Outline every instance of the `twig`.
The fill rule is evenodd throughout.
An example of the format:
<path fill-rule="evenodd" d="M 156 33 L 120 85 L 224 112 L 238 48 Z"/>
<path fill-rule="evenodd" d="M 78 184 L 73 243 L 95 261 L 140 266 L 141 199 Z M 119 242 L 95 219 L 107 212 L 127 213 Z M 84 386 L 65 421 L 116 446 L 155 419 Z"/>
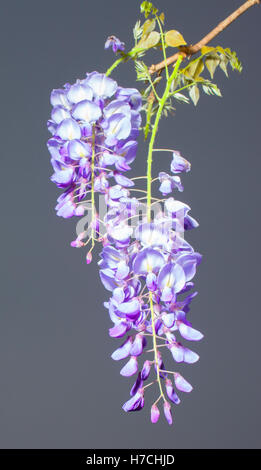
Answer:
<path fill-rule="evenodd" d="M 204 46 L 208 44 L 208 43 L 225 29 L 241 15 L 254 5 L 260 4 L 261 0 L 248 0 L 243 4 L 236 10 L 224 20 L 221 22 L 211 31 L 197 43 L 194 45 L 180 47 L 180 51 L 163 61 L 150 67 L 149 72 L 152 74 L 158 72 L 163 69 L 166 65 L 168 66 L 176 62 L 179 56 L 187 57 L 195 54 Z"/>

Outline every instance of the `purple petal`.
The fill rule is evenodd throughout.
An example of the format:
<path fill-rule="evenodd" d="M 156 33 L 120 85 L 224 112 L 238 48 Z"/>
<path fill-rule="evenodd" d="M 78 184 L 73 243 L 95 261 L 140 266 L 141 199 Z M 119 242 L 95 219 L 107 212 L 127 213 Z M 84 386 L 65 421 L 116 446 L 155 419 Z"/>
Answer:
<path fill-rule="evenodd" d="M 189 215 L 186 215 L 184 221 L 184 229 L 186 230 L 190 230 L 198 227 L 199 225 L 199 224 L 194 218 Z"/>
<path fill-rule="evenodd" d="M 108 269 L 103 269 L 99 272 L 101 280 L 105 288 L 110 291 L 113 291 L 117 286 L 115 279 L 115 274 L 113 270 L 106 268 Z"/>
<path fill-rule="evenodd" d="M 67 98 L 65 90 L 60 89 L 56 89 L 51 92 L 50 101 L 53 107 L 54 106 L 61 105 L 61 106 L 68 107 L 70 106 Z"/>
<path fill-rule="evenodd" d="M 144 248 L 136 257 L 134 261 L 133 266 L 134 273 L 142 274 L 146 274 L 150 272 L 158 272 L 163 265 L 164 263 L 164 258 L 160 252 L 152 248 Z"/>
<path fill-rule="evenodd" d="M 158 285 L 160 289 L 164 289 L 166 288 L 171 289 L 176 293 L 180 292 L 183 288 L 185 285 L 186 280 L 184 271 L 183 270 L 181 266 L 175 263 L 169 263 L 162 267 L 162 268 L 159 273 L 158 278 Z"/>
<path fill-rule="evenodd" d="M 141 378 L 141 373 L 139 372 L 138 376 L 132 388 L 131 387 L 130 395 L 133 396 L 137 393 L 138 390 L 142 387 L 143 383 L 143 382 Z"/>
<path fill-rule="evenodd" d="M 186 282 L 189 282 L 194 277 L 196 273 L 196 269 L 197 265 L 201 262 L 202 257 L 200 254 L 196 253 L 190 253 L 188 254 L 184 254 L 178 257 L 176 261 L 183 269 L 185 273 L 186 277 Z"/>
<path fill-rule="evenodd" d="M 186 324 L 178 321 L 177 324 L 180 334 L 186 339 L 192 341 L 198 341 L 202 339 L 204 335 L 202 333 Z"/>
<path fill-rule="evenodd" d="M 51 115 L 52 120 L 57 124 L 60 124 L 64 119 L 72 117 L 71 116 L 69 110 L 60 105 L 53 107 L 53 109 Z"/>
<path fill-rule="evenodd" d="M 110 97 L 116 92 L 117 88 L 117 82 L 106 76 L 105 74 L 93 73 L 86 79 L 86 83 L 91 87 L 96 96 L 102 98 L 106 98 Z"/>
<path fill-rule="evenodd" d="M 138 226 L 136 230 L 136 238 L 141 241 L 142 244 L 146 246 L 154 246 L 161 247 L 166 245 L 168 241 L 168 235 L 165 230 L 161 227 L 159 227 L 152 223 L 146 223 Z"/>
<path fill-rule="evenodd" d="M 117 361 L 120 360 L 127 358 L 130 352 L 132 344 L 132 337 L 129 336 L 120 347 L 113 352 L 111 356 L 112 359 Z"/>
<path fill-rule="evenodd" d="M 128 412 L 137 411 L 143 408 L 144 404 L 144 393 L 142 389 L 140 390 L 138 390 L 138 391 L 131 399 L 126 402 L 123 406 L 124 411 Z"/>
<path fill-rule="evenodd" d="M 113 115 L 114 114 L 122 114 L 128 116 L 130 119 L 131 114 L 131 110 L 129 104 L 124 102 L 120 100 L 115 100 L 111 102 L 104 108 L 103 112 L 106 118 L 107 119 Z"/>
<path fill-rule="evenodd" d="M 192 391 L 193 388 L 190 383 L 185 380 L 179 373 L 175 373 L 174 376 L 175 384 L 178 390 L 188 393 Z"/>
<path fill-rule="evenodd" d="M 72 183 L 74 174 L 74 169 L 72 168 L 68 168 L 63 170 L 57 171 L 51 176 L 51 181 L 55 183 L 59 187 L 67 187 Z"/>
<path fill-rule="evenodd" d="M 106 134 L 106 139 L 105 143 L 110 146 L 116 144 L 118 140 L 126 139 L 130 134 L 131 129 L 131 125 L 130 120 L 129 118 L 122 114 L 113 114 L 106 122 L 106 127 L 104 130 L 105 136 Z"/>
<path fill-rule="evenodd" d="M 122 322 L 109 329 L 109 334 L 111 337 L 118 338 L 124 336 L 126 332 L 130 329 L 130 326 L 127 324 Z"/>
<path fill-rule="evenodd" d="M 168 212 L 173 216 L 179 217 L 180 218 L 184 218 L 187 214 L 187 213 L 190 209 L 190 207 L 186 204 L 174 199 L 175 198 L 168 198 L 166 202 L 165 203 L 165 207 L 167 211 Z"/>
<path fill-rule="evenodd" d="M 105 43 L 105 49 L 107 49 L 110 47 L 112 47 L 113 52 L 115 53 L 120 50 L 120 51 L 124 51 L 125 47 L 125 45 L 124 43 L 120 41 L 120 39 L 113 35 L 108 37 Z"/>
<path fill-rule="evenodd" d="M 173 327 L 175 320 L 175 315 L 172 313 L 163 313 L 161 317 L 163 322 L 166 327 L 171 328 Z"/>
<path fill-rule="evenodd" d="M 174 173 L 189 172 L 191 168 L 191 166 L 190 162 L 189 162 L 180 155 L 180 152 L 176 151 L 174 151 L 173 154 L 173 159 L 171 163 L 171 171 Z"/>
<path fill-rule="evenodd" d="M 184 352 L 184 362 L 191 364 L 192 364 L 198 361 L 199 359 L 199 355 L 193 351 L 187 348 L 183 348 Z"/>
<path fill-rule="evenodd" d="M 68 118 L 62 121 L 59 125 L 56 131 L 56 135 L 62 139 L 63 140 L 67 140 L 80 139 L 81 135 L 81 130 L 79 125 L 74 119 Z"/>
<path fill-rule="evenodd" d="M 179 398 L 175 392 L 170 379 L 166 379 L 166 383 L 165 383 L 167 394 L 169 398 L 173 403 L 178 404 L 180 403 L 180 399 Z"/>
<path fill-rule="evenodd" d="M 87 100 L 91 101 L 93 97 L 93 92 L 91 88 L 85 84 L 75 83 L 76 84 L 72 85 L 67 93 L 67 96 L 70 102 L 74 104 L 81 102 L 79 101 Z"/>
<path fill-rule="evenodd" d="M 131 355 L 134 356 L 138 356 L 142 354 L 143 350 L 146 345 L 146 340 L 143 334 L 137 334 L 131 348 Z"/>
<path fill-rule="evenodd" d="M 126 315 L 127 317 L 131 319 L 135 318 L 139 315 L 141 306 L 139 300 L 136 298 L 133 299 L 127 302 L 124 302 L 120 304 L 117 306 L 117 310 L 122 314 Z"/>
<path fill-rule="evenodd" d="M 135 374 L 138 370 L 138 365 L 137 358 L 135 357 L 131 357 L 127 363 L 125 365 L 120 371 L 120 374 L 123 376 L 131 376 Z"/>
<path fill-rule="evenodd" d="M 169 348 L 175 361 L 179 363 L 184 361 L 184 353 L 182 345 L 178 344 L 180 343 L 176 343 L 172 345 L 171 344 L 170 348 Z"/>
<path fill-rule="evenodd" d="M 151 364 L 150 361 L 146 360 L 143 365 L 143 367 L 141 371 L 141 378 L 142 380 L 146 380 L 148 377 L 150 373 L 151 368 Z"/>
<path fill-rule="evenodd" d="M 125 261 L 121 261 L 118 265 L 115 278 L 119 280 L 125 279 L 128 276 L 129 272 L 129 268 Z"/>
<path fill-rule="evenodd" d="M 157 279 L 156 274 L 152 273 L 148 273 L 148 275 L 146 277 L 146 284 L 148 289 L 152 291 L 156 291 L 157 287 Z"/>
<path fill-rule="evenodd" d="M 101 116 L 102 114 L 100 107 L 96 104 L 90 101 L 86 100 L 85 100 L 75 105 L 75 106 L 72 113 L 73 117 L 76 119 L 90 123 L 97 121 Z"/>
<path fill-rule="evenodd" d="M 128 178 L 121 174 L 116 172 L 114 172 L 114 176 L 116 183 L 122 186 L 127 187 L 132 187 L 134 186 L 134 182 Z"/>
<path fill-rule="evenodd" d="M 173 421 L 172 418 L 171 406 L 170 405 L 166 400 L 164 403 L 164 413 L 167 421 L 169 425 L 171 425 Z"/>
<path fill-rule="evenodd" d="M 68 154 L 71 159 L 75 160 L 79 160 L 79 159 L 87 156 L 91 156 L 92 152 L 92 148 L 91 148 L 90 144 L 87 143 L 80 140 L 71 140 L 68 145 L 67 148 Z"/>

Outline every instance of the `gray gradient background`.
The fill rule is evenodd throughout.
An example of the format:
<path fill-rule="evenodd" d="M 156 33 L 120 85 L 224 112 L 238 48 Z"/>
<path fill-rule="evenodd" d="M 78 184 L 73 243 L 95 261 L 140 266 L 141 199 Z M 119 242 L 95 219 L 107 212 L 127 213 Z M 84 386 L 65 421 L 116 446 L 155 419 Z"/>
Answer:
<path fill-rule="evenodd" d="M 114 56 L 102 48 L 107 35 L 116 34 L 130 46 L 131 30 L 138 14 L 139 1 L 47 0 L 1 1 L 0 37 L 1 51 L 1 218 L 2 278 L 0 344 L 0 448 L 260 448 L 260 400 L 261 386 L 260 363 L 260 215 L 260 54 L 259 49 L 261 8 L 254 7 L 223 33 L 215 43 L 236 49 L 245 66 L 242 75 L 231 73 L 228 81 L 220 71 L 215 78 L 223 92 L 223 99 L 204 96 L 196 109 L 191 105 L 179 105 L 176 116 L 162 123 L 157 145 L 180 149 L 192 162 L 192 172 L 184 178 L 185 188 L 182 198 L 192 206 L 192 213 L 200 222 L 200 228 L 189 236 L 195 247 L 205 255 L 197 277 L 198 298 L 194 302 L 191 317 L 194 326 L 205 333 L 204 341 L 194 346 L 202 358 L 195 366 L 181 365 L 180 370 L 196 387 L 191 394 L 182 396 L 182 404 L 175 408 L 174 425 L 171 429 L 163 420 L 154 427 L 149 423 L 149 407 L 140 413 L 125 414 L 120 407 L 128 397 L 131 381 L 119 376 L 120 365 L 109 359 L 118 342 L 108 337 L 109 319 L 102 305 L 109 295 L 100 284 L 96 262 L 87 268 L 84 261 L 85 251 L 72 249 L 69 245 L 75 234 L 75 221 L 57 218 L 53 208 L 59 191 L 49 180 L 51 169 L 45 143 L 48 137 L 45 124 L 50 112 L 49 97 L 51 89 L 83 77 L 88 70 L 106 70 Z M 157 2 L 167 13 L 167 26 L 179 29 L 190 43 L 195 41 L 241 4 L 240 0 L 166 0 Z M 114 76 L 125 86 L 135 86 L 131 65 L 119 69 Z M 156 154 L 154 170 L 168 169 L 169 154 Z M 145 154 L 142 143 L 133 174 L 144 174 Z"/>

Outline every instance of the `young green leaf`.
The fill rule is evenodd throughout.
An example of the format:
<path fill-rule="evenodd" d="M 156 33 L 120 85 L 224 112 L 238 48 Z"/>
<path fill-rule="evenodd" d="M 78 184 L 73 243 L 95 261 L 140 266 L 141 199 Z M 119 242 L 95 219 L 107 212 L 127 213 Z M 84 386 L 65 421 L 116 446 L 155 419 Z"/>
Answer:
<path fill-rule="evenodd" d="M 227 65 L 229 61 L 230 60 L 226 57 L 222 55 L 220 59 L 220 61 L 219 65 L 221 69 L 225 74 L 228 78 Z"/>
<path fill-rule="evenodd" d="M 156 22 L 155 19 L 147 19 L 142 26 L 142 30 L 143 32 L 142 37 L 146 36 L 155 29 Z"/>
<path fill-rule="evenodd" d="M 215 55 L 214 55 L 207 57 L 205 61 L 205 64 L 210 74 L 212 79 L 213 79 L 214 74 L 217 67 L 220 63 L 220 59 Z"/>
<path fill-rule="evenodd" d="M 201 50 L 201 54 L 204 55 L 209 53 L 213 51 L 215 51 L 216 48 L 215 47 L 203 46 Z"/>
<path fill-rule="evenodd" d="M 137 42 L 141 37 L 143 32 L 140 22 L 140 20 L 138 20 L 135 25 L 133 29 L 133 34 L 135 42 L 136 44 Z"/>
<path fill-rule="evenodd" d="M 204 69 L 204 63 L 202 59 L 197 59 L 190 64 L 186 71 L 186 75 L 187 75 L 195 80 L 197 80 L 200 75 Z"/>
<path fill-rule="evenodd" d="M 148 49 L 155 46 L 159 43 L 160 39 L 160 33 L 159 33 L 156 31 L 152 31 L 150 34 L 145 37 L 141 39 L 137 45 L 138 48 L 143 49 Z"/>
<path fill-rule="evenodd" d="M 189 103 L 189 101 L 188 97 L 183 94 L 179 93 L 174 93 L 173 96 L 176 100 L 180 102 Z"/>
<path fill-rule="evenodd" d="M 189 95 L 194 105 L 196 106 L 198 102 L 200 95 L 199 89 L 197 85 L 193 85 L 189 90 Z"/>
<path fill-rule="evenodd" d="M 147 1 L 143 1 L 140 7 L 141 14 L 142 13 L 144 13 L 146 19 L 148 17 L 150 13 L 154 13 L 152 14 L 156 15 L 158 11 L 151 2 Z"/>
<path fill-rule="evenodd" d="M 206 81 L 202 86 L 204 92 L 209 95 L 215 95 L 221 97 L 222 97 L 221 91 L 220 90 L 217 86 L 217 85 L 210 82 L 211 81 Z"/>
<path fill-rule="evenodd" d="M 187 44 L 185 40 L 182 35 L 178 31 L 174 30 L 171 30 L 165 33 L 165 39 L 167 46 L 174 47 L 178 47 L 182 45 L 186 45 Z"/>

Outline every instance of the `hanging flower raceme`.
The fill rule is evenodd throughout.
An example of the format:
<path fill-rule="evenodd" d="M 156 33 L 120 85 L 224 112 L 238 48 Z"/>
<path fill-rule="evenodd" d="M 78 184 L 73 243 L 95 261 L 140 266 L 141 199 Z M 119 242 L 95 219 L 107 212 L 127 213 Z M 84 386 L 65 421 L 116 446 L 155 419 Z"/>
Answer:
<path fill-rule="evenodd" d="M 51 94 L 51 103 L 53 107 L 51 118 L 48 122 L 48 128 L 52 135 L 47 144 L 51 155 L 51 161 L 54 171 L 51 180 L 59 187 L 66 190 L 58 199 L 57 215 L 67 218 L 76 215 L 82 215 L 84 210 L 79 203 L 83 200 L 91 189 L 92 175 L 92 159 L 93 157 L 94 187 L 95 192 L 106 193 L 110 185 L 109 179 L 112 178 L 124 187 L 133 184 L 121 174 L 130 169 L 130 164 L 135 159 L 137 148 L 137 141 L 141 119 L 140 115 L 141 97 L 137 89 L 125 89 L 117 85 L 116 81 L 103 74 L 95 72 L 87 74 L 87 79 L 77 81 L 72 85 L 66 84 L 63 89 L 53 90 Z"/>
<path fill-rule="evenodd" d="M 197 267 L 201 260 L 201 255 L 195 252 L 191 245 L 184 240 L 183 232 L 199 225 L 189 214 L 190 207 L 172 197 L 165 200 L 165 210 L 156 214 L 153 222 L 147 222 L 146 217 L 137 226 L 135 230 L 128 225 L 128 217 L 135 214 L 140 206 L 137 200 L 133 200 L 132 212 L 128 213 L 124 204 L 128 198 L 117 189 L 119 207 L 116 207 L 109 218 L 110 225 L 110 246 L 104 247 L 99 264 L 101 280 L 106 289 L 111 292 L 111 298 L 105 303 L 114 326 L 108 331 L 111 337 L 120 338 L 128 335 L 119 348 L 111 355 L 115 361 L 128 360 L 119 372 L 124 376 L 138 375 L 130 393 L 132 398 L 123 405 L 124 411 L 136 411 L 143 408 L 146 387 L 152 385 L 155 381 L 160 382 L 160 396 L 153 404 L 151 410 L 151 422 L 156 423 L 160 413 L 157 403 L 162 398 L 164 403 L 164 414 L 169 424 L 172 423 L 171 405 L 168 400 L 175 404 L 180 402 L 175 390 L 190 392 L 193 387 L 177 372 L 166 372 L 159 347 L 166 349 L 177 363 L 183 362 L 192 364 L 199 359 L 198 354 L 182 345 L 181 338 L 196 342 L 204 336 L 192 326 L 187 317 L 191 302 L 197 293 L 188 292 L 194 287 L 193 280 Z M 190 165 L 178 152 L 174 152 L 171 167 L 173 173 L 189 171 Z M 154 358 L 139 362 L 139 357 L 150 351 L 154 354 Z M 147 340 L 151 336 L 156 341 L 152 350 L 146 350 Z M 152 380 L 151 384 L 145 384 L 149 376 Z M 161 382 L 166 385 L 164 394 Z M 153 379 L 152 375 L 153 368 L 156 374 Z M 174 382 L 169 379 L 172 373 Z M 157 344 L 160 339 L 161 344 Z"/>
<path fill-rule="evenodd" d="M 141 95 L 136 89 L 124 88 L 118 86 L 116 81 L 103 74 L 94 72 L 87 75 L 85 79 L 76 81 L 73 85 L 66 83 L 63 89 L 53 90 L 51 94 L 52 113 L 51 118 L 48 122 L 48 128 L 52 135 L 47 144 L 51 155 L 51 161 L 54 171 L 51 180 L 59 187 L 65 190 L 62 195 L 58 198 L 56 207 L 57 215 L 66 218 L 74 216 L 82 216 L 87 208 L 92 212 L 90 228 L 99 234 L 99 217 L 94 204 L 94 193 L 104 193 L 108 199 L 112 192 L 110 187 L 117 184 L 121 187 L 130 187 L 134 183 L 123 174 L 128 171 L 136 155 L 137 147 L 137 139 L 141 122 L 140 110 L 141 106 Z M 83 240 L 87 233 L 82 233 L 72 242 L 72 246 L 80 247 L 86 244 Z M 91 209 L 85 205 L 89 202 L 93 203 Z M 91 256 L 88 252 L 87 263 L 91 261 Z"/>

